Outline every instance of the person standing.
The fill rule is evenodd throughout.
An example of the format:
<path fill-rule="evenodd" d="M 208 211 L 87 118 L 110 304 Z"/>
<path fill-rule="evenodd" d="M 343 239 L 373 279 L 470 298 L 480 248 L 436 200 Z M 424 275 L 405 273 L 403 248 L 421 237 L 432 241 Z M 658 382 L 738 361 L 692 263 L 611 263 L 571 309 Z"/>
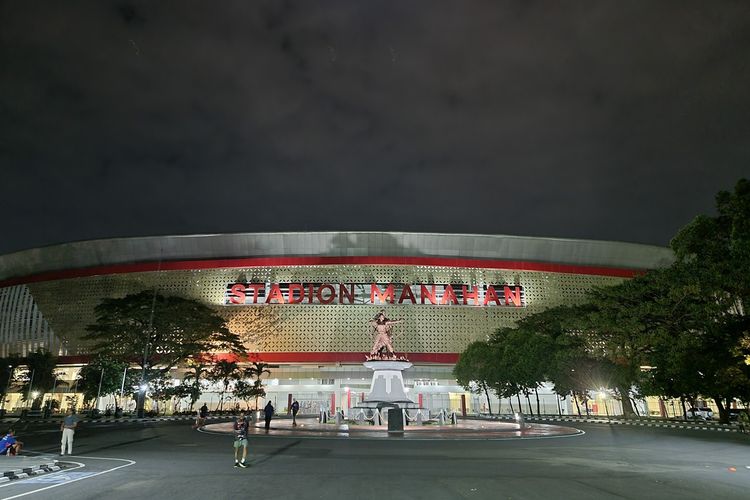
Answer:
<path fill-rule="evenodd" d="M 300 405 L 299 404 L 297 400 L 295 399 L 291 407 L 293 418 L 293 426 L 297 426 L 296 420 L 296 416 L 299 410 Z"/>
<path fill-rule="evenodd" d="M 208 416 L 208 408 L 205 402 L 199 409 L 198 412 L 198 416 L 196 420 L 195 428 L 201 427 L 201 426 L 205 425 L 207 416 Z"/>
<path fill-rule="evenodd" d="M 235 462 L 234 467 L 238 467 L 245 468 L 249 466 L 246 463 L 248 441 L 247 436 L 249 428 L 249 423 L 244 411 L 240 411 L 239 416 L 235 419 L 234 426 L 234 441 L 233 445 L 234 449 L 234 456 Z M 243 449 L 241 462 L 238 458 L 240 446 Z"/>
<path fill-rule="evenodd" d="M 747 433 L 750 428 L 750 414 L 748 414 L 748 409 L 744 410 L 741 410 L 738 416 L 738 429 L 740 433 Z"/>
<path fill-rule="evenodd" d="M 74 413 L 72 408 L 68 408 L 64 419 L 61 425 L 62 436 L 61 443 L 61 456 L 66 454 L 66 447 L 67 449 L 67 454 L 72 456 L 72 449 L 75 431 L 77 427 L 78 421 L 77 417 Z"/>
<path fill-rule="evenodd" d="M 270 429 L 270 424 L 275 410 L 270 400 L 269 400 L 267 404 L 264 409 L 265 423 L 265 430 L 267 434 Z"/>

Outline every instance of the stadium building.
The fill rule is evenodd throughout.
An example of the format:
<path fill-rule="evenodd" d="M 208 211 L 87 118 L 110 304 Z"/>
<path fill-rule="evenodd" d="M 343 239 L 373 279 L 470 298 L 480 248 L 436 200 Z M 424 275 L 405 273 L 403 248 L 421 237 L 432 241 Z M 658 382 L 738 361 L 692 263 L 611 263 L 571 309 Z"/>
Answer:
<path fill-rule="evenodd" d="M 0 256 L 0 355 L 27 354 L 42 347 L 59 356 L 60 368 L 69 382 L 47 397 L 61 400 L 65 392 L 75 391 L 76 370 L 88 359 L 89 351 L 80 337 L 94 320 L 93 309 L 101 300 L 154 289 L 161 293 L 195 299 L 213 307 L 244 340 L 252 358 L 272 365 L 267 384 L 268 397 L 283 411 L 292 395 L 310 412 L 322 407 L 345 410 L 357 405 L 369 389 L 371 372 L 362 365 L 373 344 L 371 320 L 380 309 L 390 318 L 404 320 L 393 328 L 393 347 L 415 365 L 403 374 L 410 398 L 428 408 L 466 408 L 468 412 L 485 410 L 485 397 L 468 393 L 456 384 L 450 372 L 461 351 L 472 341 L 485 339 L 497 328 L 511 325 L 525 316 L 557 305 L 580 303 L 591 288 L 612 285 L 642 272 L 671 264 L 673 257 L 668 248 L 616 242 L 486 235 L 382 232 L 319 232 L 311 233 L 262 233 L 124 238 L 78 242 L 33 249 Z M 544 399 L 549 412 L 557 412 L 557 400 Z M 209 393 L 201 399 L 215 406 L 218 397 Z M 16 393 L 7 407 L 21 406 Z"/>

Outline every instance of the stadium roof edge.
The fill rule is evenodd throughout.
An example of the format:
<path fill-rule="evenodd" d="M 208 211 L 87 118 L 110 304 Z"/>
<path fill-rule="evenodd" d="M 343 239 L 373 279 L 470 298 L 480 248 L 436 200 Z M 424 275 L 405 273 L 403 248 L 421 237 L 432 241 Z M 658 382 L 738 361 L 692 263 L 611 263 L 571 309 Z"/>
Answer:
<path fill-rule="evenodd" d="M 674 258 L 670 248 L 634 243 L 593 240 L 477 234 L 358 231 L 323 231 L 319 232 L 289 232 L 213 234 L 133 237 L 90 240 L 59 244 L 24 250 L 0 256 L 0 281 L 60 271 L 159 261 L 221 260 L 266 257 L 423 257 L 458 258 L 493 261 L 515 261 L 625 269 L 647 270 L 669 265 Z"/>

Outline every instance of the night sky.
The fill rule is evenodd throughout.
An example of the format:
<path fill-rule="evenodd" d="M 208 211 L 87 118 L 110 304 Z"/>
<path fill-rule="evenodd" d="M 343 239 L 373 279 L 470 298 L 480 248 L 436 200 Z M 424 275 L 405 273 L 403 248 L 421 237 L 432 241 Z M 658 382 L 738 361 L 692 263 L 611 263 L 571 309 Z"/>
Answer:
<path fill-rule="evenodd" d="M 397 1 L 76 2 L 0 1 L 0 253 L 70 241 L 110 237 L 261 231 L 373 230 L 502 234 L 614 240 L 666 245 L 675 232 L 699 213 L 713 213 L 715 193 L 750 175 L 750 1 L 437 2 Z"/>

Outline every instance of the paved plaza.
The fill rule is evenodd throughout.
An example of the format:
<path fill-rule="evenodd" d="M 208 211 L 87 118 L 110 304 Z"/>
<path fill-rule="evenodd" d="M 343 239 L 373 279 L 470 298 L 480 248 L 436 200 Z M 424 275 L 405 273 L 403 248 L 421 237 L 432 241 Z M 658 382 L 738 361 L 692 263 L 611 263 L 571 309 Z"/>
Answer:
<path fill-rule="evenodd" d="M 524 439 L 492 438 L 499 429 L 465 429 L 467 439 L 422 439 L 387 435 L 387 430 L 371 429 L 357 438 L 312 429 L 314 421 L 297 430 L 288 428 L 284 419 L 277 419 L 268 435 L 256 428 L 250 438 L 249 469 L 233 469 L 232 438 L 221 425 L 201 432 L 192 429 L 189 421 L 85 424 L 77 433 L 73 457 L 63 457 L 64 471 L 0 485 L 0 498 L 76 499 L 128 499 L 138 498 L 213 499 L 256 497 L 270 498 L 327 499 L 350 498 L 374 499 L 539 498 L 604 499 L 611 498 L 745 498 L 750 490 L 750 439 L 743 434 L 585 423 L 569 424 L 580 432 L 568 437 Z M 59 445 L 59 430 L 53 425 L 16 426 L 30 453 L 54 453 Z"/>

